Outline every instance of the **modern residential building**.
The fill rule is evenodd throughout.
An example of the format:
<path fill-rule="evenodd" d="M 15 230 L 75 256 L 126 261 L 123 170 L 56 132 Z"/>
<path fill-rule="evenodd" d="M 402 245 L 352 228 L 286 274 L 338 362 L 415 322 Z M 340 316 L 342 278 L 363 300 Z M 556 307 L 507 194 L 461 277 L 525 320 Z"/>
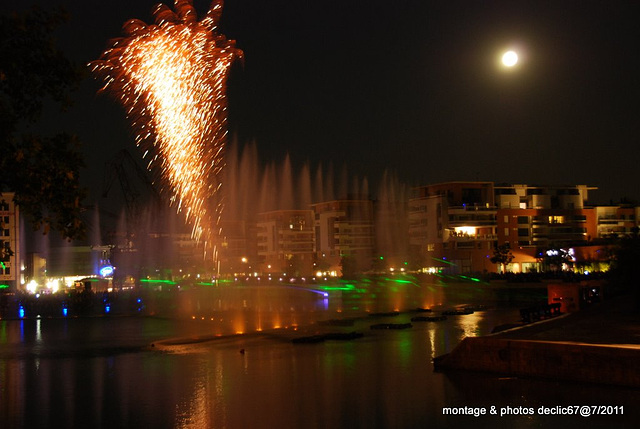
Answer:
<path fill-rule="evenodd" d="M 315 214 L 315 224 L 316 250 L 317 263 L 320 271 L 332 271 L 346 273 L 369 271 L 372 267 L 375 242 L 374 217 L 373 202 L 367 198 L 355 198 L 353 199 L 337 200 L 313 204 L 312 207 Z"/>
<path fill-rule="evenodd" d="M 461 273 L 495 271 L 500 268 L 490 262 L 497 246 L 508 245 L 514 257 L 508 269 L 515 272 L 537 271 L 541 269 L 546 252 L 590 245 L 592 240 L 598 236 L 596 208 L 586 206 L 589 191 L 596 189 L 585 185 L 568 186 L 496 185 L 491 182 L 450 182 L 416 188 L 410 202 L 410 222 L 409 235 L 413 250 L 423 257 L 426 266 Z"/>
<path fill-rule="evenodd" d="M 17 290 L 21 280 L 20 263 L 21 259 L 20 238 L 20 220 L 19 209 L 15 204 L 13 200 L 14 194 L 9 192 L 0 193 L 0 288 L 4 289 Z"/>
<path fill-rule="evenodd" d="M 255 271 L 259 273 L 281 275 L 285 273 L 290 276 L 297 276 L 311 274 L 314 270 L 315 255 L 314 250 L 315 245 L 314 234 L 314 215 L 312 210 L 279 210 L 259 214 L 257 224 L 257 250 L 259 267 Z M 248 260 L 244 260 L 248 264 L 252 262 Z"/>
<path fill-rule="evenodd" d="M 256 270 L 258 262 L 257 229 L 255 222 L 249 222 L 242 220 L 225 220 L 221 224 L 223 235 L 223 240 L 219 255 L 221 274 L 226 275 L 230 274 L 235 275 L 247 274 Z"/>
<path fill-rule="evenodd" d="M 635 207 L 630 204 L 621 205 L 599 206 L 595 207 L 597 219 L 597 237 L 601 239 L 612 238 L 620 238 L 631 234 L 634 227 L 638 227 L 638 221 L 640 218 L 640 207 Z"/>
<path fill-rule="evenodd" d="M 427 267 L 445 269 L 452 272 L 463 273 L 491 271 L 490 257 L 496 244 L 496 209 L 494 201 L 494 190 L 492 182 L 450 182 L 415 188 L 413 195 L 409 202 L 409 233 L 411 248 L 418 259 Z"/>
<path fill-rule="evenodd" d="M 514 255 L 510 270 L 517 272 L 540 271 L 546 256 L 561 249 L 568 251 L 574 247 L 590 245 L 597 234 L 596 209 L 586 206 L 589 191 L 597 189 L 586 185 L 564 186 L 539 186 L 518 184 L 516 185 L 496 185 L 496 202 L 498 209 L 497 223 L 498 244 L 508 244 Z"/>

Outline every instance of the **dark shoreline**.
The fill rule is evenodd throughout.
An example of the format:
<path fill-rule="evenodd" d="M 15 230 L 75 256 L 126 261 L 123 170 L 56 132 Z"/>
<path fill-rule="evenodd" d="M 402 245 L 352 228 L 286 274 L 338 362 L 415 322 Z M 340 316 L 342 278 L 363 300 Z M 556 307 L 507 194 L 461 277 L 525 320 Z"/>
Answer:
<path fill-rule="evenodd" d="M 620 296 L 578 312 L 481 337 L 466 337 L 451 353 L 434 358 L 434 370 L 439 371 L 464 370 L 485 372 L 518 377 L 534 377 L 623 386 L 640 387 L 640 314 L 633 311 L 633 303 L 625 296 Z"/>

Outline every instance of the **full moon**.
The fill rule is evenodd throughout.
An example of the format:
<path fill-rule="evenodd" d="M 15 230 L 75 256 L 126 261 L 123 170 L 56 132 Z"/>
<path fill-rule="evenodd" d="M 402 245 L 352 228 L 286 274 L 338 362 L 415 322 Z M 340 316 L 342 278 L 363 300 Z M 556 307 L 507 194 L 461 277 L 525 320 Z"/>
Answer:
<path fill-rule="evenodd" d="M 502 62 L 505 66 L 510 67 L 512 67 L 516 65 L 518 61 L 518 56 L 516 52 L 512 51 L 507 51 L 502 57 Z"/>

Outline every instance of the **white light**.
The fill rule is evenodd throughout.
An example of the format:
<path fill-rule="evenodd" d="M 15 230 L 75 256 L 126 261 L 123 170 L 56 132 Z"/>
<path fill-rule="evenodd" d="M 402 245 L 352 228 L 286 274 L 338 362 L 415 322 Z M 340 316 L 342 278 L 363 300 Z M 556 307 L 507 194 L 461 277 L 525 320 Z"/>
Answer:
<path fill-rule="evenodd" d="M 472 236 L 474 236 L 476 233 L 476 227 L 455 227 L 454 229 L 456 233 L 461 234 Z"/>
<path fill-rule="evenodd" d="M 46 286 L 47 288 L 51 290 L 52 293 L 56 293 L 59 290 L 60 282 L 58 279 L 51 279 L 47 281 Z"/>
<path fill-rule="evenodd" d="M 502 62 L 505 66 L 510 67 L 512 67 L 516 65 L 518 61 L 518 56 L 516 52 L 512 51 L 507 51 L 509 52 L 504 53 L 502 57 Z"/>

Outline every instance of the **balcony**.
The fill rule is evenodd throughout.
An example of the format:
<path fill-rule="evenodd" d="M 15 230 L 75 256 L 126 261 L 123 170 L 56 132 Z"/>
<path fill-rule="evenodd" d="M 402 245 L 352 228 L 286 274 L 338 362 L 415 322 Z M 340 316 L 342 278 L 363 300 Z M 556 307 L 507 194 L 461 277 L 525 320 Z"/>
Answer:
<path fill-rule="evenodd" d="M 448 207 L 449 211 L 458 210 L 469 212 L 494 212 L 498 211 L 496 206 L 476 205 L 463 205 L 461 206 L 450 206 Z"/>
<path fill-rule="evenodd" d="M 461 242 L 480 241 L 488 241 L 497 240 L 497 234 L 479 234 L 473 235 L 456 233 L 454 232 L 450 232 L 449 237 L 449 241 Z"/>

